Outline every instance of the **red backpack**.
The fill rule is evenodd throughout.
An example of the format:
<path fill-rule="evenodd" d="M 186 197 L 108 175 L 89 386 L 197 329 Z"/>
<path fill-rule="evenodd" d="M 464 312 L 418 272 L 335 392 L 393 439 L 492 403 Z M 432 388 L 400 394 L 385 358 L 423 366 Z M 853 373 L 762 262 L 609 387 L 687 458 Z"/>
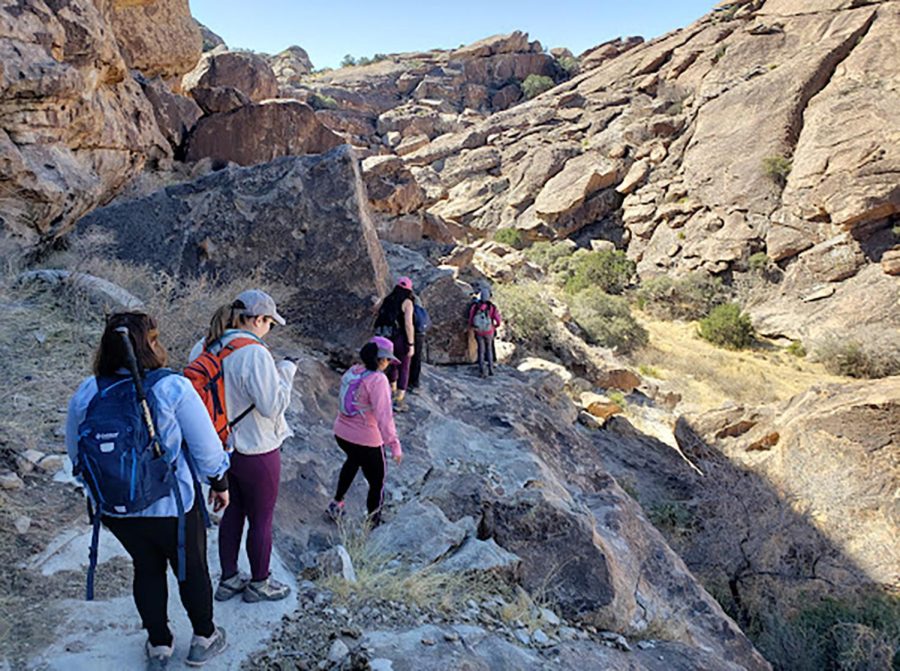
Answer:
<path fill-rule="evenodd" d="M 229 422 L 226 409 L 223 367 L 223 360 L 237 350 L 245 346 L 260 343 L 254 338 L 238 337 L 231 340 L 216 353 L 206 349 L 184 369 L 184 374 L 191 382 L 204 404 L 212 420 L 224 448 L 227 444 L 227 440 L 233 427 L 255 408 L 255 403 L 251 405 L 239 415 Z"/>

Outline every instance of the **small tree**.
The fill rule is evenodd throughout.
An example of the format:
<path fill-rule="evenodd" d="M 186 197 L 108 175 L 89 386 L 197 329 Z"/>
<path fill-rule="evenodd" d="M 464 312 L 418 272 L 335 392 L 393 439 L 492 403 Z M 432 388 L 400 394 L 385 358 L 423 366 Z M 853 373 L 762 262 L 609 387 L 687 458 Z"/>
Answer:
<path fill-rule="evenodd" d="M 764 158 L 762 165 L 764 174 L 771 179 L 777 184 L 782 187 L 786 184 L 787 178 L 792 168 L 792 161 L 784 156 L 770 156 Z"/>
<path fill-rule="evenodd" d="M 508 330 L 516 341 L 543 347 L 549 337 L 553 315 L 547 303 L 541 299 L 542 289 L 535 281 L 521 284 L 499 284 L 495 286 L 494 296 Z"/>
<path fill-rule="evenodd" d="M 341 67 L 345 67 L 352 66 L 356 65 L 357 63 L 356 59 L 350 54 L 346 54 L 341 61 Z"/>
<path fill-rule="evenodd" d="M 700 321 L 699 330 L 699 335 L 706 340 L 714 344 L 731 349 L 742 349 L 750 346 L 754 338 L 754 331 L 749 316 L 743 313 L 739 305 L 735 303 L 727 303 L 714 308 L 709 315 Z"/>
<path fill-rule="evenodd" d="M 526 77 L 521 86 L 524 95 L 526 99 L 530 99 L 552 88 L 555 84 L 552 78 L 543 75 L 531 74 Z"/>

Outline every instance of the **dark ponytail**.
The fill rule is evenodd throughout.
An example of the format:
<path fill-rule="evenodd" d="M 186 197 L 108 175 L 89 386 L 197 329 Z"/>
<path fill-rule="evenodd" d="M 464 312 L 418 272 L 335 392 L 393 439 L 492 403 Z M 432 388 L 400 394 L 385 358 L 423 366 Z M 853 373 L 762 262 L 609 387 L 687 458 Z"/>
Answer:
<path fill-rule="evenodd" d="M 219 340 L 227 329 L 236 327 L 239 313 L 246 308 L 243 302 L 237 300 L 229 304 L 224 305 L 217 309 L 211 318 L 208 332 L 204 342 L 205 347 Z"/>
<path fill-rule="evenodd" d="M 359 353 L 361 359 L 366 368 L 371 371 L 377 370 L 379 361 L 378 356 L 378 347 L 376 343 L 369 342 L 362 347 Z"/>

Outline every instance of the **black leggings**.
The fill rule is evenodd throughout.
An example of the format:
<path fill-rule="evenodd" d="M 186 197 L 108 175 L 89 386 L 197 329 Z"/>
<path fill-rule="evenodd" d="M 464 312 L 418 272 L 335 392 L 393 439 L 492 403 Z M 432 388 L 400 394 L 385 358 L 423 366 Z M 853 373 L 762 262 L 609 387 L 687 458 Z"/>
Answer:
<path fill-rule="evenodd" d="M 375 447 L 358 445 L 335 436 L 337 443 L 347 456 L 346 460 L 340 471 L 335 499 L 338 503 L 343 500 L 360 467 L 369 485 L 367 500 L 367 509 L 369 513 L 374 513 L 381 508 L 383 500 L 383 493 L 386 468 L 383 446 Z"/>
<path fill-rule="evenodd" d="M 133 597 L 152 646 L 171 645 L 173 638 L 168 626 L 167 605 L 168 598 L 166 569 L 168 562 L 177 574 L 177 517 L 139 517 L 119 518 L 104 516 L 101 521 L 117 538 L 131 557 L 134 565 Z M 212 591 L 207 562 L 206 530 L 197 499 L 191 511 L 186 514 L 185 545 L 186 579 L 178 584 L 181 600 L 192 624 L 194 634 L 208 638 L 214 633 Z"/>

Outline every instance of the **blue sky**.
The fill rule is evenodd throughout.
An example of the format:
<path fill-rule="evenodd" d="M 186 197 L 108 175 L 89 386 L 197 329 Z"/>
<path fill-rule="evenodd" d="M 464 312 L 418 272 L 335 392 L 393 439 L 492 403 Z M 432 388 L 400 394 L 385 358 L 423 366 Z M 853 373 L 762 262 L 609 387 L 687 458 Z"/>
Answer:
<path fill-rule="evenodd" d="M 224 39 L 230 46 L 275 53 L 293 44 L 304 47 L 316 68 L 337 66 L 345 53 L 357 56 L 454 47 L 494 34 L 523 30 L 546 47 L 567 46 L 576 54 L 596 44 L 622 35 L 639 35 L 650 38 L 688 24 L 710 11 L 718 0 L 460 0 L 431 3 L 421 0 L 345 1 L 259 0 L 190 0 L 192 14 Z"/>

